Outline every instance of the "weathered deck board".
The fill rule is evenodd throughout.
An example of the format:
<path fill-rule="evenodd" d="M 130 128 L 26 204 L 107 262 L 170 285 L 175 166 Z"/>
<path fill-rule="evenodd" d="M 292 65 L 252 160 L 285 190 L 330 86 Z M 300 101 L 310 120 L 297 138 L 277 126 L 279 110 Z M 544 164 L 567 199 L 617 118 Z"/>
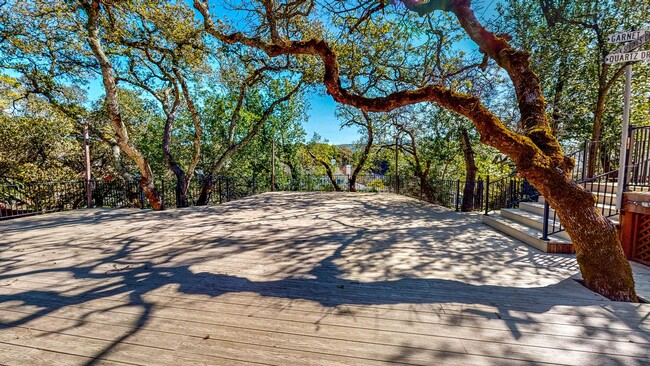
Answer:
<path fill-rule="evenodd" d="M 157 212 L 134 210 L 84 210 L 2 222 L 0 233 L 0 364 L 19 365 L 85 364 L 326 365 L 448 364 L 453 365 L 584 364 L 650 365 L 650 304 L 613 303 L 587 290 L 571 279 L 578 269 L 572 256 L 539 253 L 482 225 L 476 215 L 459 214 L 394 195 L 277 193 L 261 195 L 219 206 Z"/>

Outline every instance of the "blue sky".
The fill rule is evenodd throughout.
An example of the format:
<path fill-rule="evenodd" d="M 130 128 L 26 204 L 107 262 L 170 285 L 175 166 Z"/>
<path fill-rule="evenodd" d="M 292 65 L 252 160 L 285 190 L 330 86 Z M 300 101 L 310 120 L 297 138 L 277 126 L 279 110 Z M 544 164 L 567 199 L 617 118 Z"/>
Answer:
<path fill-rule="evenodd" d="M 348 127 L 341 129 L 340 127 L 341 121 L 335 116 L 336 104 L 331 96 L 327 95 L 324 96 L 320 95 L 312 94 L 309 99 L 310 104 L 309 117 L 308 121 L 303 126 L 306 132 L 307 139 L 311 138 L 315 132 L 333 144 L 346 144 L 355 142 L 361 137 L 357 129 Z M 477 10 L 477 16 L 480 18 L 490 18 L 496 15 L 496 5 L 501 0 L 479 0 L 474 2 L 473 8 Z M 458 46 L 470 49 L 476 49 L 476 46 L 469 40 Z"/>
<path fill-rule="evenodd" d="M 340 122 L 335 115 L 336 103 L 330 95 L 320 96 L 316 94 L 312 94 L 309 99 L 310 106 L 310 110 L 308 111 L 309 119 L 303 126 L 306 132 L 306 136 L 309 141 L 315 132 L 319 134 L 324 139 L 328 140 L 333 144 L 348 144 L 357 141 L 360 137 L 356 129 L 348 127 L 341 129 Z"/>
<path fill-rule="evenodd" d="M 313 92 L 308 98 L 310 107 L 308 113 L 308 120 L 303 125 L 308 141 L 316 133 L 326 140 L 333 144 L 347 144 L 355 142 L 361 137 L 356 128 L 347 127 L 341 128 L 341 121 L 336 117 L 335 113 L 337 104 L 331 96 Z M 478 13 L 479 17 L 491 17 L 494 13 L 494 9 L 498 0 L 480 0 L 476 2 L 475 8 L 480 9 Z M 100 96 L 104 94 L 103 86 L 100 79 L 90 81 L 88 86 L 89 96 L 91 100 L 95 100 Z M 463 45 L 460 47 L 467 47 Z"/>

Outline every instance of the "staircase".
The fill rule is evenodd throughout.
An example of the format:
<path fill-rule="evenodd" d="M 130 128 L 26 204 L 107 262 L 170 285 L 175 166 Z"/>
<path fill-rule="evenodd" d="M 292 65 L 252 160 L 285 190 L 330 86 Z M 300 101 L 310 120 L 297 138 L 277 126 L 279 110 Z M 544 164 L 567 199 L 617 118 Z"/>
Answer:
<path fill-rule="evenodd" d="M 555 253 L 575 253 L 570 238 L 561 225 L 553 209 L 545 205 L 544 198 L 522 178 L 513 175 L 491 182 L 488 176 L 484 201 L 485 212 L 483 222 L 544 252 Z M 595 195 L 597 199 L 596 206 L 603 215 L 613 221 L 615 225 L 619 225 L 618 213 L 616 206 L 618 187 L 618 168 L 620 153 L 620 142 L 616 137 L 607 141 L 585 142 L 579 150 L 569 155 L 574 159 L 575 164 L 572 174 L 573 180 Z M 625 191 L 650 191 L 650 126 L 630 126 L 625 153 Z M 549 211 L 545 216 L 545 206 Z"/>
<path fill-rule="evenodd" d="M 544 252 L 553 253 L 575 253 L 570 238 L 562 226 L 553 209 L 549 207 L 548 232 L 547 240 L 543 240 L 544 220 L 544 210 L 545 202 L 544 197 L 540 196 L 537 202 L 519 202 L 518 208 L 504 208 L 500 210 L 490 212 L 482 218 L 484 223 L 537 249 Z M 602 214 L 618 225 L 618 214 L 616 208 L 616 199 L 617 183 L 605 183 L 595 184 L 587 183 L 586 188 L 594 193 L 597 198 L 597 207 Z"/>

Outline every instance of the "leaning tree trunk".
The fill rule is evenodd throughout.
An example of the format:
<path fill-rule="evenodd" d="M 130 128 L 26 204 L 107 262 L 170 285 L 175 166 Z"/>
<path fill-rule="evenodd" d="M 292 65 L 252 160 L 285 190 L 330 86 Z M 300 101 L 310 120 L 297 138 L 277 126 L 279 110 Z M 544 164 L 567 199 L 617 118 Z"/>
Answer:
<path fill-rule="evenodd" d="M 476 176 L 478 172 L 478 168 L 475 163 L 474 154 L 467 130 L 463 127 L 461 130 L 461 143 L 463 147 L 464 157 L 466 168 L 465 186 L 464 188 L 461 209 L 462 212 L 470 212 L 474 210 L 475 194 L 475 188 Z"/>
<path fill-rule="evenodd" d="M 429 180 L 430 165 L 430 161 L 427 161 L 427 167 L 424 172 L 419 172 L 417 175 L 420 181 L 420 187 L 427 201 L 431 203 L 435 203 L 436 199 L 435 198 L 434 192 Z"/>
<path fill-rule="evenodd" d="M 335 191 L 340 192 L 344 191 L 338 183 L 333 173 L 333 172 L 329 166 L 330 165 L 324 164 L 327 165 L 326 168 L 327 175 L 331 182 Z"/>
<path fill-rule="evenodd" d="M 476 17 L 471 7 L 471 0 L 426 1 L 412 0 L 400 0 L 407 8 L 423 16 L 437 9 L 453 13 L 466 33 L 488 57 L 494 60 L 507 74 L 515 90 L 523 129 L 523 133 L 516 133 L 510 130 L 481 101 L 479 97 L 448 89 L 442 85 L 427 85 L 411 90 L 401 90 L 374 98 L 356 94 L 343 87 L 336 53 L 324 39 L 297 40 L 283 39 L 279 42 L 268 42 L 239 33 L 225 34 L 212 20 L 206 3 L 199 0 L 193 0 L 194 6 L 203 16 L 206 31 L 221 41 L 231 44 L 241 44 L 259 49 L 272 57 L 291 55 L 312 55 L 320 58 L 325 69 L 323 82 L 329 94 L 338 102 L 372 112 L 384 112 L 420 102 L 432 102 L 471 119 L 481 136 L 481 142 L 494 147 L 511 158 L 524 177 L 539 190 L 557 212 L 573 242 L 585 284 L 589 288 L 611 299 L 622 301 L 637 301 L 630 264 L 625 257 L 613 224 L 596 210 L 594 196 L 579 186 L 571 179 L 572 159 L 565 157 L 557 140 L 553 135 L 547 119 L 546 106 L 539 78 L 530 65 L 530 54 L 512 47 L 506 35 L 498 35 L 488 30 Z"/>
<path fill-rule="evenodd" d="M 609 298 L 621 301 L 636 301 L 635 287 L 630 265 L 625 256 L 616 230 L 613 223 L 599 213 L 595 205 L 595 196 L 576 184 L 571 178 L 564 173 L 549 169 L 544 171 L 527 172 L 526 177 L 540 192 L 555 210 L 572 241 L 577 254 L 577 258 L 585 284 L 589 288 Z"/>
<path fill-rule="evenodd" d="M 310 151 L 308 149 L 308 152 L 310 156 L 324 167 L 326 171 L 326 173 L 335 191 L 339 192 L 343 191 L 343 190 L 338 183 L 329 164 L 324 160 L 319 158 L 314 154 Z"/>
<path fill-rule="evenodd" d="M 162 210 L 162 204 L 160 196 L 155 187 L 153 173 L 147 160 L 143 154 L 131 143 L 126 126 L 123 120 L 118 101 L 118 88 L 112 64 L 106 55 L 101 44 L 99 33 L 100 2 L 96 0 L 89 4 L 84 2 L 83 7 L 87 15 L 86 28 L 88 34 L 87 41 L 92 51 L 100 66 L 104 87 L 106 94 L 105 99 L 106 109 L 111 123 L 115 132 L 116 142 L 125 153 L 136 163 L 142 176 L 140 180 L 140 185 L 154 210 Z"/>
<path fill-rule="evenodd" d="M 197 206 L 207 205 L 212 195 L 214 182 L 211 174 L 207 174 L 203 181 L 201 192 L 198 199 L 196 203 Z"/>
<path fill-rule="evenodd" d="M 367 161 L 369 155 L 374 141 L 374 137 L 373 128 L 369 117 L 364 111 L 364 117 L 366 120 L 366 129 L 368 134 L 368 138 L 362 155 L 350 178 L 349 183 L 349 188 L 350 192 L 356 192 L 356 183 L 358 175 L 363 169 L 364 166 Z"/>

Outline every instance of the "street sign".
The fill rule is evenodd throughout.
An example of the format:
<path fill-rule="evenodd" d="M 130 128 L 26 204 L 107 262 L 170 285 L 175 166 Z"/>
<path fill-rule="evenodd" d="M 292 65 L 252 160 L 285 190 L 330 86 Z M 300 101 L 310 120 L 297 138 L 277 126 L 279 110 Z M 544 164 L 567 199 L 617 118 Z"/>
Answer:
<path fill-rule="evenodd" d="M 613 34 L 608 36 L 607 39 L 608 43 L 618 43 L 634 41 L 635 40 L 647 33 L 650 32 L 650 30 L 642 30 L 636 31 L 619 33 Z"/>
<path fill-rule="evenodd" d="M 627 53 L 612 53 L 606 56 L 604 62 L 608 64 L 613 64 L 625 62 L 633 62 L 650 60 L 650 50 L 642 50 L 644 51 L 639 51 Z"/>
<path fill-rule="evenodd" d="M 647 32 L 640 36 L 634 40 L 628 43 L 616 50 L 610 53 L 610 54 L 619 53 L 627 53 L 633 50 L 650 41 L 650 31 L 647 31 Z"/>
<path fill-rule="evenodd" d="M 613 34 L 607 37 L 608 43 L 627 43 L 605 57 L 603 61 L 607 64 L 626 63 L 625 70 L 626 77 L 624 101 L 624 108 L 621 141 L 621 145 L 618 178 L 617 199 L 616 208 L 621 210 L 623 193 L 627 182 L 627 177 L 626 170 L 628 170 L 626 156 L 627 154 L 626 147 L 628 136 L 629 119 L 631 107 L 630 107 L 632 75 L 632 66 L 633 62 L 650 60 L 650 50 L 645 50 L 630 52 L 650 41 L 650 30 L 635 31 Z"/>

